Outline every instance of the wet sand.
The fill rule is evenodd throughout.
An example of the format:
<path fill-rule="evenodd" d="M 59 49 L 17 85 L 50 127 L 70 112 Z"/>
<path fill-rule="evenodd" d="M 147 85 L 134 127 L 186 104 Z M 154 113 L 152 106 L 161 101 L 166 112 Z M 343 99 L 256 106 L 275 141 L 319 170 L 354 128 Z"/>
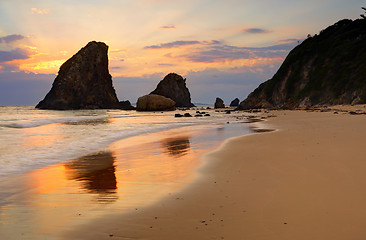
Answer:
<path fill-rule="evenodd" d="M 195 169 L 202 163 L 200 159 L 203 154 L 216 148 L 226 138 L 251 132 L 249 128 L 238 120 L 231 124 L 227 124 L 190 126 L 153 133 L 148 133 L 118 141 L 106 148 L 89 155 L 83 156 L 65 163 L 58 164 L 0 181 L 0 239 L 60 239 L 60 235 L 71 230 L 107 215 L 114 213 L 138 212 L 142 209 L 154 204 L 163 198 L 177 192 L 196 177 Z"/>
<path fill-rule="evenodd" d="M 258 240 L 265 239 L 320 239 L 324 240 L 349 239 L 366 239 L 366 173 L 366 158 L 364 153 L 366 132 L 366 115 L 352 115 L 346 112 L 336 112 L 332 110 L 327 112 L 289 111 L 275 111 L 258 115 L 274 116 L 264 122 L 254 123 L 258 127 L 277 130 L 273 132 L 266 132 L 235 138 L 225 142 L 219 149 L 204 156 L 205 164 L 199 170 L 199 178 L 182 191 L 169 195 L 152 205 L 127 213 L 117 213 L 103 217 L 64 233 L 64 239 L 254 239 Z"/>

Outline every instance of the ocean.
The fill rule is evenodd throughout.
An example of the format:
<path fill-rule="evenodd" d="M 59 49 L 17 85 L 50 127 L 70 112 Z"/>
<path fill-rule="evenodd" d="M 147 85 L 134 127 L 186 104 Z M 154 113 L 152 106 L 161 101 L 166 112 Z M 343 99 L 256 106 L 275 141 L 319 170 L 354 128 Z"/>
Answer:
<path fill-rule="evenodd" d="M 254 132 L 246 122 L 245 113 L 235 112 L 228 114 L 224 111 L 217 111 L 200 106 L 199 110 L 211 114 L 205 117 L 175 117 L 176 113 L 189 113 L 194 116 L 198 110 L 194 109 L 183 111 L 179 110 L 166 112 L 143 112 L 116 110 L 94 110 L 60 111 L 39 110 L 31 106 L 0 106 L 0 239 L 57 239 L 64 232 L 103 216 L 114 213 L 125 213 L 144 209 L 166 197 L 172 197 L 179 199 L 179 192 L 197 178 L 199 169 L 204 167 L 208 160 L 203 158 L 204 154 L 214 150 L 228 138 Z"/>
<path fill-rule="evenodd" d="M 0 113 L 0 180 L 10 175 L 23 173 L 58 163 L 67 161 L 102 150 L 110 144 L 119 140 L 138 135 L 187 126 L 208 126 L 224 124 L 228 122 L 243 121 L 237 114 L 228 114 L 211 110 L 202 110 L 210 113 L 210 117 L 189 117 L 176 118 L 173 114 L 189 112 L 194 116 L 197 110 L 167 112 L 144 112 L 117 110 L 86 110 L 64 111 L 39 110 L 31 106 L 1 106 Z M 206 105 L 200 108 L 205 109 Z"/>

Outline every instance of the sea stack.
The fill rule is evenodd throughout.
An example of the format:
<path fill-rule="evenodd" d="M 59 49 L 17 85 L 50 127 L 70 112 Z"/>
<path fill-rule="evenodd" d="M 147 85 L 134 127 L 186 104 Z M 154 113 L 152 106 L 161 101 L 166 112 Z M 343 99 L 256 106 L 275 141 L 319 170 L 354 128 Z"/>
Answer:
<path fill-rule="evenodd" d="M 165 76 L 163 80 L 161 80 L 154 91 L 149 94 L 155 94 L 163 96 L 171 99 L 176 103 L 175 107 L 194 107 L 194 103 L 193 105 L 191 101 L 190 93 L 186 85 L 186 79 L 185 79 L 181 76 L 175 73 L 170 73 L 166 76 Z"/>
<path fill-rule="evenodd" d="M 221 98 L 217 97 L 214 105 L 214 108 L 225 108 L 224 102 Z"/>
<path fill-rule="evenodd" d="M 239 104 L 240 100 L 237 98 L 236 98 L 230 103 L 230 107 L 237 107 Z"/>
<path fill-rule="evenodd" d="M 108 69 L 108 47 L 105 43 L 93 41 L 90 42 L 62 65 L 59 70 L 58 75 L 54 81 L 51 89 L 42 101 L 41 100 L 35 108 L 44 109 L 62 110 L 83 109 L 100 109 L 125 108 L 119 102 L 112 84 L 112 79 Z"/>

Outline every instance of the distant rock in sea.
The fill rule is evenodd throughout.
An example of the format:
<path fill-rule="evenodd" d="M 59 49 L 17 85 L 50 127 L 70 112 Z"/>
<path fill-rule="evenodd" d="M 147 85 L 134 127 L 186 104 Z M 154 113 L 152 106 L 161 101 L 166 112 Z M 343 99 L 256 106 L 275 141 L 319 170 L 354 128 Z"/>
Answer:
<path fill-rule="evenodd" d="M 176 103 L 175 107 L 194 107 L 194 104 L 192 104 L 191 99 L 190 93 L 186 85 L 186 79 L 183 79 L 183 77 L 175 73 L 169 73 L 168 75 L 164 77 L 164 79 L 160 81 L 155 90 L 150 93 L 164 96 L 171 99 Z"/>
<path fill-rule="evenodd" d="M 359 104 L 366 103 L 366 19 L 359 19 L 355 20 L 342 20 L 331 26 L 321 31 L 319 35 L 310 36 L 290 52 L 273 78 L 263 83 L 251 93 L 245 100 L 240 103 L 238 109 L 269 108 L 287 108 L 308 107 L 316 105 Z"/>
<path fill-rule="evenodd" d="M 112 84 L 112 79 L 108 69 L 108 47 L 105 43 L 93 41 L 90 42 L 61 66 L 59 70 L 58 75 L 54 81 L 51 89 L 42 101 L 41 100 L 35 108 L 44 109 L 62 110 L 81 109 L 133 109 L 133 107 L 126 102 L 119 102 Z"/>
<path fill-rule="evenodd" d="M 175 110 L 175 104 L 176 104 L 172 99 L 164 97 L 164 96 L 154 94 L 150 94 L 138 98 L 136 109 L 138 111 L 166 111 Z"/>
<path fill-rule="evenodd" d="M 217 97 L 214 105 L 214 108 L 225 108 L 224 102 L 221 98 Z"/>
<path fill-rule="evenodd" d="M 237 98 L 236 98 L 230 103 L 230 107 L 237 107 L 239 104 L 240 100 Z"/>

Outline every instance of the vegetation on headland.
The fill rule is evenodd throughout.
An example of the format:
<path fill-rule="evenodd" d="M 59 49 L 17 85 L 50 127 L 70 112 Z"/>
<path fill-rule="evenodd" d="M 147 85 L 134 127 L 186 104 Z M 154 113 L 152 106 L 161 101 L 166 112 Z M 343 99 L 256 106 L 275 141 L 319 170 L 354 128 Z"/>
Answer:
<path fill-rule="evenodd" d="M 291 51 L 273 78 L 263 83 L 249 95 L 247 99 L 240 103 L 239 109 L 260 108 L 290 108 L 312 106 L 316 105 L 355 104 L 366 103 L 366 18 L 362 16 L 362 19 L 352 20 L 344 19 L 323 30 L 318 34 L 309 37 Z"/>

